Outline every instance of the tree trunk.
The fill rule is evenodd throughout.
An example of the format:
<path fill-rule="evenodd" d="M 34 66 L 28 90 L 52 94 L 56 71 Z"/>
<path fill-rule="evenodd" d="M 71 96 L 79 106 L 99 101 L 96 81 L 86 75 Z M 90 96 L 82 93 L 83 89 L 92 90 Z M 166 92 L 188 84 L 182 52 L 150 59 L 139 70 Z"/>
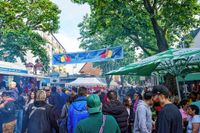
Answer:
<path fill-rule="evenodd" d="M 112 80 L 112 76 L 113 75 L 109 76 L 110 75 L 106 76 L 106 81 L 108 89 L 110 86 L 110 84 Z"/>
<path fill-rule="evenodd" d="M 120 75 L 121 83 L 122 89 L 124 89 L 124 76 L 122 75 Z"/>
<path fill-rule="evenodd" d="M 156 16 L 155 14 L 156 10 L 155 6 L 151 6 L 151 4 L 149 0 L 143 0 L 145 9 L 146 9 L 150 16 L 150 18 L 153 28 L 156 38 L 157 42 L 157 47 L 158 47 L 160 52 L 164 51 L 168 49 L 168 44 L 164 33 L 160 26 L 159 26 L 155 17 Z"/>
<path fill-rule="evenodd" d="M 168 46 L 167 41 L 163 33 L 161 28 L 159 27 L 157 22 L 155 18 L 156 17 L 151 17 L 151 22 L 153 26 L 154 32 L 156 36 L 157 44 L 158 47 L 160 52 L 164 51 L 168 49 Z"/>
<path fill-rule="evenodd" d="M 164 76 L 165 82 L 165 84 L 172 94 L 172 95 L 176 95 L 177 93 L 177 89 L 175 76 L 171 75 L 172 74 L 168 74 Z"/>

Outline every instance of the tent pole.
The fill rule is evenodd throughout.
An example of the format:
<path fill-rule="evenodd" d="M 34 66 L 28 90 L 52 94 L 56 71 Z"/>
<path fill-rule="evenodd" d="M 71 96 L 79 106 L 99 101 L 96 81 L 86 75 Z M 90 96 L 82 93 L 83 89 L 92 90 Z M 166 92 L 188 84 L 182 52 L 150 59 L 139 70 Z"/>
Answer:
<path fill-rule="evenodd" d="M 180 87 L 179 88 L 178 76 L 176 76 L 176 82 L 178 94 L 179 99 L 181 102 L 181 100 Z"/>
<path fill-rule="evenodd" d="M 156 75 L 156 85 L 159 85 L 159 75 Z"/>

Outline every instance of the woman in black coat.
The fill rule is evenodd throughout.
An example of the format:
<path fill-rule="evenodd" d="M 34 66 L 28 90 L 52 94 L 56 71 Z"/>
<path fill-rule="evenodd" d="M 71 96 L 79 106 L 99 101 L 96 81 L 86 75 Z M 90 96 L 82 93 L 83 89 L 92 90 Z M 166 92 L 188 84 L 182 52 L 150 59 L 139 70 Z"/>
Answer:
<path fill-rule="evenodd" d="M 128 119 L 128 133 L 132 133 L 133 129 L 134 118 L 134 114 L 132 101 L 130 96 L 126 96 L 123 101 L 123 103 L 127 110 L 129 116 Z"/>

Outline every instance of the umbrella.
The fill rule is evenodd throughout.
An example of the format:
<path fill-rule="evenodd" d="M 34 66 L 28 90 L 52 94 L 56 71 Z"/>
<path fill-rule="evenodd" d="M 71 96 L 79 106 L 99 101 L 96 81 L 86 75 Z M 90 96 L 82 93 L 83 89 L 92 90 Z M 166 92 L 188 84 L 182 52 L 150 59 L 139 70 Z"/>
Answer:
<path fill-rule="evenodd" d="M 187 74 L 190 72 L 195 72 L 200 70 L 200 48 L 181 48 L 177 49 L 170 49 L 166 51 L 160 53 L 149 57 L 135 63 L 130 64 L 126 66 L 122 67 L 117 70 L 114 70 L 106 74 L 111 75 L 149 75 L 153 73 L 169 73 L 177 77 L 179 75 Z M 178 82 L 176 79 L 177 83 L 177 87 L 179 96 L 180 98 L 180 92 L 178 84 Z"/>
<path fill-rule="evenodd" d="M 157 66 L 159 64 L 158 60 L 163 61 L 169 58 L 172 58 L 172 53 L 177 50 L 173 49 L 169 49 L 171 50 L 165 51 L 160 53 L 149 57 L 135 63 L 132 63 L 126 66 L 119 68 L 119 69 L 108 72 L 107 75 L 134 75 L 132 74 L 139 75 L 150 75 L 153 70 L 154 72 L 154 70 Z"/>

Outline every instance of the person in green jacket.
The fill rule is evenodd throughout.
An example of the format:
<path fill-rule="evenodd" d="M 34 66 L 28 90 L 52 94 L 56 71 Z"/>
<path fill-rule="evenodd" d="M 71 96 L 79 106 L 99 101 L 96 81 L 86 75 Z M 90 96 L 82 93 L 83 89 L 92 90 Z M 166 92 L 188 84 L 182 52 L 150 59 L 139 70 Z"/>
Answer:
<path fill-rule="evenodd" d="M 95 94 L 91 94 L 93 95 L 88 96 L 87 101 L 87 108 L 89 113 L 89 117 L 80 121 L 77 126 L 75 130 L 75 133 L 120 133 L 120 129 L 116 121 L 113 116 L 107 115 L 103 115 L 102 112 L 102 107 L 99 96 Z"/>

